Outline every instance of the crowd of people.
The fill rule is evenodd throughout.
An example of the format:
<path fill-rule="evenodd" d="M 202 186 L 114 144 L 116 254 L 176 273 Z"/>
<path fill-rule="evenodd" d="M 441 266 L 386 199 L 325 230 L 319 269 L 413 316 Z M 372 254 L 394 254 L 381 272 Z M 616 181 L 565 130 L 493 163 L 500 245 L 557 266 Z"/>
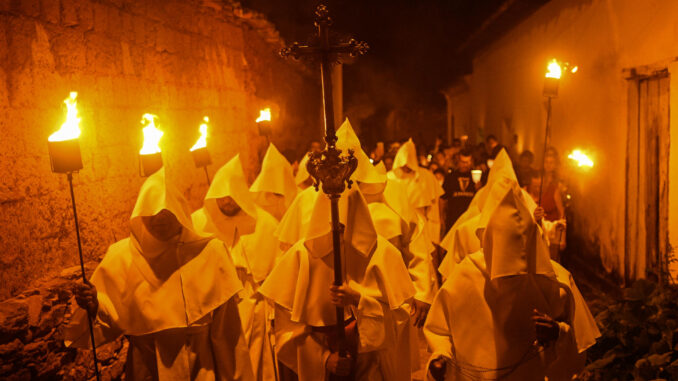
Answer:
<path fill-rule="evenodd" d="M 569 272 L 558 263 L 564 213 L 558 180 L 558 154 L 552 149 L 545 155 L 543 172 L 532 170 L 534 155 L 523 151 L 514 165 L 505 148 L 491 135 L 483 145 L 471 146 L 466 138 L 445 147 L 439 139 L 432 150 L 417 150 L 413 141 L 378 146 L 367 155 L 347 119 L 337 132 L 339 150 L 353 151 L 359 163 L 351 178 L 356 183 L 339 198 L 341 269 L 334 269 L 334 250 L 330 200 L 312 186 L 314 182 L 306 167 L 308 156 L 293 161 L 270 143 L 254 184 L 248 184 L 238 154 L 217 171 L 200 208 L 192 212 L 182 194 L 172 184 L 172 176 L 162 169 L 145 179 L 130 218 L 130 236 L 112 245 L 87 283 L 75 282 L 72 318 L 65 330 L 66 345 L 88 347 L 88 321 L 92 323 L 97 346 L 124 335 L 129 341 L 126 375 L 128 380 L 338 380 L 408 380 L 420 366 L 418 338 L 422 331 L 431 354 L 425 369 L 429 380 L 503 379 L 512 380 L 569 380 L 582 368 L 585 352 L 600 334 Z M 333 285 L 334 270 L 342 272 L 343 285 Z M 309 151 L 320 152 L 323 146 L 314 141 Z"/>

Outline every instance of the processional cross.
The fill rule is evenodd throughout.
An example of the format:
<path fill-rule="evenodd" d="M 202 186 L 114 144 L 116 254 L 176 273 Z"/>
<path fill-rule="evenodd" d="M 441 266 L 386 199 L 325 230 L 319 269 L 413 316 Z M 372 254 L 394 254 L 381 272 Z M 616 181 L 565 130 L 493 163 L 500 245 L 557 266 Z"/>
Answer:
<path fill-rule="evenodd" d="M 306 45 L 302 45 L 296 42 L 280 51 L 281 57 L 307 58 L 320 63 L 324 112 L 325 135 L 326 149 L 317 153 L 310 153 L 307 168 L 310 175 L 314 178 L 316 191 L 321 185 L 323 192 L 330 198 L 332 224 L 334 267 L 334 284 L 340 287 L 343 283 L 340 242 L 344 227 L 339 221 L 338 202 L 346 186 L 351 187 L 352 182 L 349 178 L 356 168 L 358 163 L 352 150 L 348 150 L 348 155 L 341 155 L 342 151 L 336 148 L 337 139 L 335 125 L 333 95 L 331 73 L 331 66 L 340 62 L 342 58 L 347 56 L 354 57 L 365 54 L 369 46 L 364 42 L 351 39 L 346 42 L 337 42 L 331 41 L 329 30 L 332 23 L 327 7 L 321 4 L 317 8 L 315 14 L 315 25 L 318 31 L 313 43 Z M 337 307 L 336 313 L 337 323 L 337 334 L 339 345 L 339 352 L 341 356 L 346 356 L 346 346 L 344 320 L 344 311 L 343 307 Z"/>

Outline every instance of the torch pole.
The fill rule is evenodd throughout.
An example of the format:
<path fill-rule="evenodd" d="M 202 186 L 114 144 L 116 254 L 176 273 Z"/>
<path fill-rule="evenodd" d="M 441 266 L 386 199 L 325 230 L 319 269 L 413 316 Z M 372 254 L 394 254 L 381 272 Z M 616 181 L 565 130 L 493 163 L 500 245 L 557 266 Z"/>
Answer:
<path fill-rule="evenodd" d="M 545 169 L 544 169 L 546 157 L 546 152 L 548 147 L 548 143 L 550 126 L 551 113 L 552 108 L 551 106 L 552 98 L 553 97 L 549 96 L 547 102 L 547 113 L 545 130 L 544 147 L 542 161 L 542 166 L 540 187 L 539 194 L 538 205 L 541 206 L 542 204 L 542 200 L 544 184 Z"/>
<path fill-rule="evenodd" d="M 203 167 L 206 177 L 206 179 L 209 187 L 211 185 L 211 181 L 208 170 L 207 171 L 207 166 L 205 166 Z"/>
<path fill-rule="evenodd" d="M 76 205 L 73 186 L 73 179 L 72 172 L 68 172 L 67 175 L 72 203 L 73 212 L 78 248 L 82 279 L 85 284 L 89 283 L 87 279 L 85 271 L 79 227 Z M 93 327 L 92 318 L 89 311 L 87 311 L 90 336 L 92 346 L 94 369 L 97 381 L 100 381 L 100 376 L 96 352 L 96 347 Z"/>

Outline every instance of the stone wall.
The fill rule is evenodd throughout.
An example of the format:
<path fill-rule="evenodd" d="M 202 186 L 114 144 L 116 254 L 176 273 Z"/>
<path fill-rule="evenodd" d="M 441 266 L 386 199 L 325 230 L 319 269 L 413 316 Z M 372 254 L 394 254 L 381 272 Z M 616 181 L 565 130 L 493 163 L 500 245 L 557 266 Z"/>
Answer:
<path fill-rule="evenodd" d="M 63 101 L 70 91 L 77 91 L 82 133 L 80 140 L 84 167 L 74 178 L 85 260 L 93 260 L 103 253 L 107 246 L 127 235 L 127 221 L 143 178 L 139 176 L 137 153 L 141 145 L 141 114 L 151 112 L 159 115 L 159 127 L 166 132 L 161 143 L 168 178 L 184 191 L 193 208 L 198 208 L 206 189 L 204 173 L 194 167 L 189 150 L 198 136 L 198 124 L 203 115 L 209 115 L 213 123 L 208 143 L 214 164 L 208 169 L 212 173 L 239 151 L 250 180 L 254 179 L 265 139 L 259 136 L 254 122 L 260 108 L 271 105 L 275 120 L 272 140 L 282 149 L 291 148 L 300 154 L 310 138 L 319 138 L 321 129 L 319 90 L 316 73 L 276 56 L 282 42 L 274 28 L 262 17 L 225 0 L 0 0 L 0 189 L 0 300 L 16 295 L 35 280 L 77 264 L 78 256 L 66 176 L 51 173 L 47 149 L 47 138 L 64 120 Z"/>
<path fill-rule="evenodd" d="M 66 348 L 63 342 L 63 325 L 70 319 L 71 283 L 80 279 L 80 267 L 76 266 L 64 270 L 56 276 L 45 278 L 34 282 L 34 286 L 24 291 L 16 297 L 0 302 L 0 380 L 82 380 L 94 378 L 92 351 L 70 348 Z M 101 346 L 97 350 L 100 372 L 103 380 L 114 380 L 121 379 L 123 374 L 128 343 L 124 338 Z M 97 262 L 90 262 L 87 267 L 89 271 L 94 269 Z"/>

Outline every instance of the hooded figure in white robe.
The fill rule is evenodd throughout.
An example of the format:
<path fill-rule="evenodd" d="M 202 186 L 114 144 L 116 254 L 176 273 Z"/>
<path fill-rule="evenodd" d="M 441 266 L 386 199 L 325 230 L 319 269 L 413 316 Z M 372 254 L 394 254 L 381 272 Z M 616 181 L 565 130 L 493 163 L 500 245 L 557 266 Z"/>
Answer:
<path fill-rule="evenodd" d="M 130 340 L 126 368 L 127 380 L 253 380 L 250 361 L 240 325 L 235 296 L 242 288 L 232 261 L 219 241 L 197 235 L 193 229 L 186 201 L 178 190 L 166 184 L 164 167 L 148 178 L 143 184 L 130 220 L 131 236 L 111 245 L 90 279 L 98 307 L 93 321 L 96 345 L 100 345 L 124 335 Z M 85 348 L 90 346 L 86 311 L 78 307 L 64 332 L 66 345 Z"/>
<path fill-rule="evenodd" d="M 294 199 L 298 191 L 292 171 L 292 166 L 282 154 L 277 149 L 271 142 L 262 162 L 261 171 L 250 188 L 250 190 L 254 195 L 254 200 L 256 204 L 271 214 L 279 221 Z"/>
<path fill-rule="evenodd" d="M 548 243 L 528 208 L 527 199 L 515 180 L 504 178 L 494 183 L 486 193 L 485 205 L 481 213 L 477 234 L 481 237 L 482 249 L 465 257 L 456 265 L 436 296 L 424 329 L 432 356 L 428 368 L 428 379 L 432 380 L 444 374 L 444 380 L 500 379 L 505 380 L 569 380 L 582 369 L 585 361 L 584 351 L 592 345 L 600 334 L 593 318 L 569 273 L 549 258 Z"/>
<path fill-rule="evenodd" d="M 279 243 L 280 250 L 284 252 L 286 251 L 303 237 L 309 226 L 314 205 L 317 199 L 322 192 L 317 191 L 314 187 L 311 186 L 299 192 L 279 223 L 274 234 Z"/>
<path fill-rule="evenodd" d="M 279 252 L 276 241 L 272 237 L 277 225 L 275 218 L 255 204 L 248 189 L 240 158 L 236 156 L 218 170 L 205 197 L 203 208 L 193 213 L 192 220 L 201 233 L 217 237 L 231 256 L 236 268 L 238 277 L 243 284 L 244 290 L 239 293 L 238 309 L 256 380 L 269 380 L 275 378 L 275 364 L 272 344 L 270 340 L 272 312 L 265 300 L 256 292 L 275 264 L 276 257 Z"/>
<path fill-rule="evenodd" d="M 412 260 L 409 267 L 417 290 L 416 299 L 430 305 L 437 290 L 437 284 L 433 259 L 433 255 L 440 240 L 440 221 L 439 198 L 445 192 L 430 171 L 420 168 L 417 161 L 416 148 L 411 139 L 400 147 L 394 161 L 392 170 L 388 172 L 388 184 L 384 194 L 390 205 L 402 216 L 415 225 L 410 238 L 409 250 L 412 255 Z"/>
<path fill-rule="evenodd" d="M 511 159 L 503 148 L 496 157 L 490 171 L 486 185 L 477 191 L 467 210 L 458 219 L 442 240 L 440 246 L 447 252 L 438 269 L 444 280 L 447 278 L 455 266 L 463 260 L 466 256 L 479 250 L 481 246 L 480 240 L 476 234 L 476 230 L 479 226 L 481 213 L 487 204 L 489 193 L 495 183 L 503 181 L 517 182 Z M 533 214 L 537 206 L 527 192 L 521 189 L 529 211 Z"/>
<path fill-rule="evenodd" d="M 387 183 L 386 171 L 380 172 L 369 160 L 362 148 L 358 137 L 347 118 L 337 131 L 337 147 L 346 153 L 350 148 L 358 160 L 358 167 L 351 177 L 357 184 L 367 203 L 377 234 L 385 238 L 395 246 L 401 253 L 404 262 L 410 273 L 410 278 L 421 283 L 420 267 L 424 265 L 427 275 L 430 267 L 425 263 L 414 258 L 409 248 L 412 235 L 416 227 L 416 223 L 410 223 L 411 217 L 400 216 L 395 210 L 407 210 L 406 192 L 395 182 Z M 422 326 L 429 306 L 417 298 L 416 293 L 413 302 L 402 306 L 414 317 L 398 322 L 398 342 L 397 351 L 393 351 L 393 363 L 399 367 L 398 375 L 419 370 L 420 366 L 417 331 L 414 326 L 414 319 L 419 319 Z M 421 288 L 413 284 L 417 292 Z M 391 188 L 386 192 L 387 187 Z M 389 195 L 388 199 L 385 194 Z"/>
<path fill-rule="evenodd" d="M 357 341 L 352 343 L 350 350 L 354 355 L 353 369 L 356 380 L 409 380 L 410 374 L 398 374 L 398 368 L 389 353 L 396 345 L 398 322 L 407 319 L 407 312 L 401 307 L 415 294 L 407 270 L 397 249 L 383 237 L 379 237 L 371 220 L 368 206 L 358 189 L 345 191 L 339 202 L 340 221 L 345 225 L 341 248 L 345 289 L 350 289 L 354 297 L 350 307 L 345 308 L 345 320 L 357 333 Z M 278 359 L 297 374 L 300 381 L 320 381 L 329 379 L 328 361 L 337 350 L 331 346 L 336 323 L 336 308 L 330 293 L 334 273 L 333 250 L 329 199 L 323 195 L 317 197 L 305 237 L 294 245 L 284 254 L 259 291 L 276 304 L 276 347 Z"/>
<path fill-rule="evenodd" d="M 394 159 L 392 170 L 388 174 L 389 180 L 402 183 L 406 187 L 409 200 L 413 208 L 425 218 L 427 234 L 432 243 L 436 245 L 440 243 L 440 238 L 441 223 L 439 203 L 440 196 L 444 194 L 444 191 L 433 173 L 418 166 L 416 148 L 411 138 L 410 139 L 400 147 Z"/>
<path fill-rule="evenodd" d="M 309 159 L 309 157 L 306 153 L 299 163 L 297 172 L 295 175 L 295 182 L 298 188 L 298 192 L 302 191 L 309 188 L 313 183 L 312 178 L 306 167 Z"/>

